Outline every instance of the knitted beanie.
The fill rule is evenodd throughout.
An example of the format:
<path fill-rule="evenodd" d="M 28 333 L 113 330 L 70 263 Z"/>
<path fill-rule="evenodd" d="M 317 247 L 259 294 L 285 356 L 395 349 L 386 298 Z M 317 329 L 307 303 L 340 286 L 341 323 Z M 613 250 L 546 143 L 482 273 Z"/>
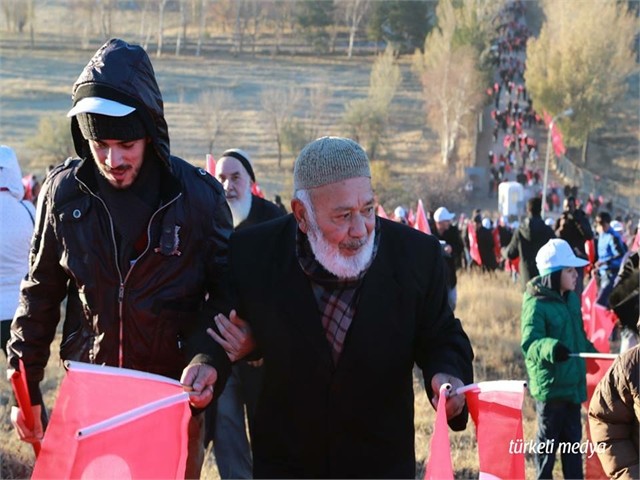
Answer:
<path fill-rule="evenodd" d="M 294 190 L 311 189 L 352 178 L 361 177 L 371 178 L 369 160 L 366 153 L 359 144 L 348 138 L 326 136 L 313 141 L 304 147 L 295 161 L 294 170 Z"/>
<path fill-rule="evenodd" d="M 129 141 L 141 139 L 146 137 L 147 133 L 143 123 L 139 115 L 135 111 L 127 115 L 120 117 L 103 115 L 94 113 L 78 113 L 76 116 L 80 129 L 84 138 L 88 140 L 112 140 Z"/>

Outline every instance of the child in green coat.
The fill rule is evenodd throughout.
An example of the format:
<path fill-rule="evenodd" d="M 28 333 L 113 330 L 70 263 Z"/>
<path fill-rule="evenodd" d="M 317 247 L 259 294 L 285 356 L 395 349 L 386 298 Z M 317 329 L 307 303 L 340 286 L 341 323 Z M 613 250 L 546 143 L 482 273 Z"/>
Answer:
<path fill-rule="evenodd" d="M 577 450 L 582 436 L 580 404 L 586 400 L 586 368 L 583 358 L 569 357 L 569 353 L 596 352 L 595 348 L 587 338 L 584 331 L 579 298 L 574 291 L 577 278 L 576 268 L 585 266 L 588 262 L 575 256 L 568 243 L 561 239 L 552 239 L 536 253 L 536 264 L 540 274 L 527 284 L 523 300 L 521 321 L 522 339 L 521 343 L 529 379 L 529 389 L 536 402 L 538 429 L 536 439 L 535 459 L 537 478 L 551 478 L 556 454 L 560 449 L 564 478 L 583 479 L 581 454 Z"/>

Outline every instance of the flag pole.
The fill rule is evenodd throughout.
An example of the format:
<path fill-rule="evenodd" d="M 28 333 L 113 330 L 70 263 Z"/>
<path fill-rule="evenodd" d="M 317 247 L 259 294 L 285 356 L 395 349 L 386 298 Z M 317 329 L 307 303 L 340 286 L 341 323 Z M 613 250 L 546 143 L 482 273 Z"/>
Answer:
<path fill-rule="evenodd" d="M 618 354 L 604 353 L 593 353 L 581 352 L 579 353 L 569 353 L 569 357 L 581 358 L 592 359 L 600 359 L 615 360 L 619 356 Z"/>
<path fill-rule="evenodd" d="M 28 429 L 33 430 L 35 422 L 26 379 L 26 372 L 22 358 L 19 361 L 19 370 L 14 370 L 10 378 L 10 380 L 18 406 L 24 419 L 24 424 Z M 40 452 L 41 446 L 40 440 L 31 442 L 36 458 L 37 458 Z"/>

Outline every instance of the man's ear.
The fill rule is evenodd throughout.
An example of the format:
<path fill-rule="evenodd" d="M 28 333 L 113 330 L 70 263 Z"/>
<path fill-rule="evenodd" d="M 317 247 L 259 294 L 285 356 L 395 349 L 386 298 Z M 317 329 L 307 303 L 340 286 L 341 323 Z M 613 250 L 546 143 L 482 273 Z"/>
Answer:
<path fill-rule="evenodd" d="M 296 198 L 291 199 L 291 210 L 296 220 L 301 231 L 306 234 L 308 229 L 307 213 L 306 208 L 303 202 Z"/>

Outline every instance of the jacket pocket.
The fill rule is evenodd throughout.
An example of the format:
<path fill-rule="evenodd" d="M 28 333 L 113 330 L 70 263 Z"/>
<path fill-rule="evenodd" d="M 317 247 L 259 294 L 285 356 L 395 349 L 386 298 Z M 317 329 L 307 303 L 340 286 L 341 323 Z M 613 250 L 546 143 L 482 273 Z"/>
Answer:
<path fill-rule="evenodd" d="M 92 363 L 92 358 L 91 351 L 93 344 L 93 335 L 80 326 L 78 329 L 70 333 L 62 342 L 60 349 L 60 357 L 64 360 L 71 360 Z"/>

